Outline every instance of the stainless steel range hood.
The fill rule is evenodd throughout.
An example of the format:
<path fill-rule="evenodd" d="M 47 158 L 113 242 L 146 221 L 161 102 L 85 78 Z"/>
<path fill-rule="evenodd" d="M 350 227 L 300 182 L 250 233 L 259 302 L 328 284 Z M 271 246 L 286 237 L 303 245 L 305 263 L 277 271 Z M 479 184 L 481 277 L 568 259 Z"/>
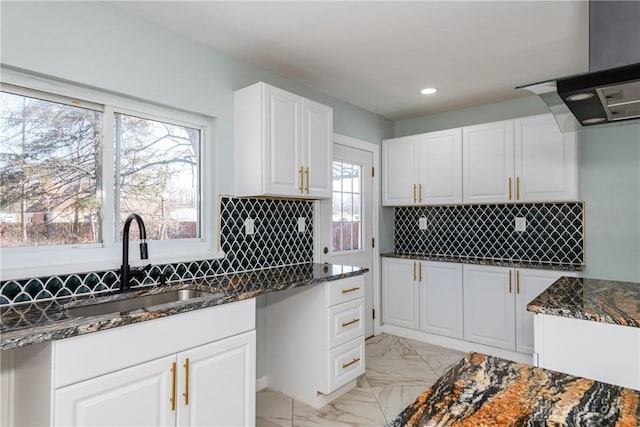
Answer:
<path fill-rule="evenodd" d="M 591 0 L 589 4 L 589 30 L 590 34 L 589 47 L 590 72 L 516 87 L 516 89 L 526 89 L 538 95 L 548 106 L 563 132 L 579 130 L 594 127 L 606 127 L 640 123 L 640 24 L 640 1 L 597 1 Z"/>
<path fill-rule="evenodd" d="M 640 123 L 640 63 L 627 66 L 520 86 L 516 89 L 526 89 L 538 95 L 547 105 L 556 119 L 562 132 L 579 130 L 589 127 L 606 127 Z"/>

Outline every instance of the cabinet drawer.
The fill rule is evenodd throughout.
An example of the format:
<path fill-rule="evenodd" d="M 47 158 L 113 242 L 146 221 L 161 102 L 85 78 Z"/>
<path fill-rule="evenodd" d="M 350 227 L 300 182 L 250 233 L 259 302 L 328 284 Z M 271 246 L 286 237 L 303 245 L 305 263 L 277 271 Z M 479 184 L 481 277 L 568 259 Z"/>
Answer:
<path fill-rule="evenodd" d="M 333 306 L 328 309 L 329 323 L 329 342 L 328 348 L 330 349 L 347 342 L 358 337 L 364 336 L 364 299 L 360 298 L 355 300 Z"/>
<path fill-rule="evenodd" d="M 328 356 L 329 360 L 329 390 L 325 393 L 330 393 L 334 391 L 338 388 L 355 379 L 365 372 L 364 338 L 361 337 L 335 348 L 329 352 Z"/>
<path fill-rule="evenodd" d="M 360 275 L 360 276 L 351 277 L 327 283 L 327 305 L 330 306 L 353 300 L 364 296 L 364 276 Z"/>

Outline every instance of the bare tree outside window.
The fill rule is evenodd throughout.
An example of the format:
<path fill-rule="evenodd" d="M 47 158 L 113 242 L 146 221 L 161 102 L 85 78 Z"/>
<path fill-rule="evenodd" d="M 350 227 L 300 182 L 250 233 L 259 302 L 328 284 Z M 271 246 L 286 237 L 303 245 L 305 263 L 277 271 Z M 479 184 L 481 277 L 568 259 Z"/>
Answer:
<path fill-rule="evenodd" d="M 0 92 L 0 247 L 35 246 L 102 242 L 102 207 L 100 199 L 102 166 L 102 112 L 80 107 L 3 92 Z"/>
<path fill-rule="evenodd" d="M 118 242 L 125 218 L 134 211 L 145 219 L 148 239 L 157 240 L 200 238 L 200 170 L 201 130 L 191 127 L 119 113 L 104 115 L 104 106 L 47 95 L 22 96 L 22 90 L 3 91 L 0 95 L 0 248 L 102 243 L 105 239 Z M 103 141 L 102 128 L 114 126 L 114 141 Z M 104 188 L 103 173 L 114 175 L 115 188 Z M 106 191 L 114 193 L 114 203 L 103 207 Z M 114 225 L 115 236 L 102 236 L 106 224 Z M 113 147 L 114 158 L 104 159 L 106 145 Z M 106 163 L 109 171 L 102 171 Z"/>
<path fill-rule="evenodd" d="M 157 240 L 193 238 L 199 237 L 199 171 L 200 131 L 188 127 L 170 124 L 123 114 L 115 114 L 116 153 L 119 166 L 116 191 L 119 196 L 119 211 L 116 215 L 119 219 L 121 229 L 126 218 L 131 212 L 139 213 L 145 220 L 148 238 Z"/>

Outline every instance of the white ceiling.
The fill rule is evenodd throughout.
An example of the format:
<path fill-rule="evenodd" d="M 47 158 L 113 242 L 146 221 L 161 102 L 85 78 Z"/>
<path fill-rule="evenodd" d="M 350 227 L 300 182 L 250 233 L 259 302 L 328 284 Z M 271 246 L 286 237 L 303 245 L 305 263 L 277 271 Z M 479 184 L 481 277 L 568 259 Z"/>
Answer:
<path fill-rule="evenodd" d="M 583 1 L 522 1 L 500 2 L 470 1 L 429 1 L 415 2 L 386 1 L 302 2 L 125 1 L 112 4 L 205 44 L 217 50 L 252 63 L 329 95 L 393 120 L 400 120 L 530 95 L 527 91 L 513 89 L 516 85 L 588 71 L 588 3 Z M 438 93 L 430 96 L 420 95 L 419 90 L 428 86 L 438 87 Z"/>

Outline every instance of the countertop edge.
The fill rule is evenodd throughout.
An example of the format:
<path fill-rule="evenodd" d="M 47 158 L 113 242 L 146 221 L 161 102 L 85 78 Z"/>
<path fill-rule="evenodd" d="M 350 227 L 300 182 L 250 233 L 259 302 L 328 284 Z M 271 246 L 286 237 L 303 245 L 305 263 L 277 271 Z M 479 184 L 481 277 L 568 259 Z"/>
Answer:
<path fill-rule="evenodd" d="M 195 301 L 188 301 L 165 304 L 154 310 L 140 309 L 123 314 L 113 313 L 97 316 L 70 318 L 75 322 L 68 326 L 64 326 L 53 324 L 29 327 L 13 331 L 3 332 L 0 338 L 0 351 L 15 349 L 30 345 L 73 337 L 156 319 L 252 298 L 262 295 L 296 288 L 300 288 L 362 275 L 368 272 L 369 268 L 362 268 L 356 271 L 342 272 L 318 278 L 302 279 L 297 278 L 265 288 L 257 288 L 235 293 L 231 291 L 223 296 L 199 298 Z M 195 289 L 204 288 L 197 283 L 205 279 L 194 279 L 169 284 L 162 288 L 155 287 L 147 289 L 142 288 L 136 295 L 148 293 L 156 293 L 189 288 Z M 250 276 L 252 272 L 247 272 L 245 276 Z M 242 274 L 236 274 L 235 277 L 242 277 Z M 319 266 L 324 266 L 324 264 L 313 264 Z"/>
<path fill-rule="evenodd" d="M 462 264 L 496 266 L 503 267 L 536 269 L 556 271 L 578 272 L 584 270 L 585 265 L 552 264 L 506 260 L 499 260 L 484 258 L 475 258 L 449 257 L 429 255 L 414 253 L 403 253 L 387 252 L 379 254 L 381 257 L 386 258 L 409 259 L 438 262 L 445 262 Z"/>

